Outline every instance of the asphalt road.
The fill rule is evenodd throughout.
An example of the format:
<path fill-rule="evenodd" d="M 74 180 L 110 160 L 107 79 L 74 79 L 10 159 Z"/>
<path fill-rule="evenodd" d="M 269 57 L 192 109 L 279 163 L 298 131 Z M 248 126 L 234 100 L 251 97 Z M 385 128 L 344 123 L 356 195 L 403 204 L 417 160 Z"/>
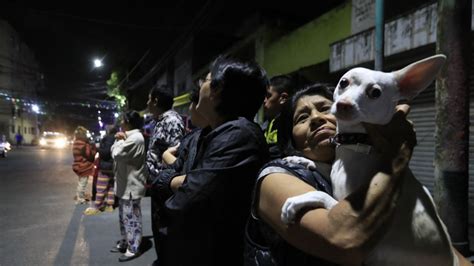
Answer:
<path fill-rule="evenodd" d="M 0 158 L 0 228 L 1 232 L 0 249 L 0 265 L 4 266 L 19 265 L 150 265 L 155 258 L 151 229 L 150 206 L 150 198 L 142 198 L 142 204 L 144 235 L 143 247 L 145 251 L 140 257 L 128 262 L 117 262 L 120 254 L 108 252 L 120 236 L 118 221 L 118 209 L 111 213 L 104 213 L 94 216 L 84 216 L 83 212 L 89 205 L 76 205 L 73 199 L 78 179 L 71 169 L 72 159 L 72 153 L 70 149 L 60 150 L 43 150 L 33 147 L 22 147 L 9 153 L 7 158 Z"/>
<path fill-rule="evenodd" d="M 84 216 L 83 212 L 89 205 L 76 205 L 73 199 L 78 179 L 71 169 L 72 159 L 72 153 L 70 149 L 60 150 L 44 150 L 34 147 L 23 147 L 10 152 L 7 158 L 0 158 L 0 266 L 37 265 L 150 265 L 155 258 L 151 228 L 150 207 L 150 198 L 142 198 L 142 205 L 144 236 L 143 244 L 144 252 L 140 257 L 128 262 L 117 262 L 120 254 L 108 252 L 120 236 L 118 221 L 118 209 L 111 213 L 104 213 L 94 216 Z M 474 245 L 471 241 L 471 250 Z M 90 191 L 91 181 L 88 185 Z"/>

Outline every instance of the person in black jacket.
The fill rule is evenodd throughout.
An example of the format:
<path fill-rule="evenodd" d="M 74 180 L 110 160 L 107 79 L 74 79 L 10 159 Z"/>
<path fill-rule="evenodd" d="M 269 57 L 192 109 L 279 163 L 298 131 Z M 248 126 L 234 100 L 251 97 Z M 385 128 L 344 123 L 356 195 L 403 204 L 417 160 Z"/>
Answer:
<path fill-rule="evenodd" d="M 114 210 L 114 200 L 115 202 L 114 187 L 113 160 L 111 156 L 111 147 L 114 143 L 115 139 L 114 135 L 118 132 L 117 127 L 113 125 L 108 125 L 106 128 L 106 135 L 102 139 L 100 143 L 99 149 L 98 176 L 96 186 L 96 194 L 95 201 L 91 203 L 91 207 L 87 208 L 84 212 L 85 215 L 92 215 L 99 214 L 101 210 L 111 212 Z"/>
<path fill-rule="evenodd" d="M 268 149 L 261 128 L 252 120 L 263 102 L 268 83 L 265 71 L 254 63 L 246 63 L 220 57 L 212 64 L 209 75 L 200 81 L 200 93 L 197 111 L 209 122 L 210 126 L 202 130 L 197 141 L 197 151 L 193 164 L 185 175 L 176 176 L 167 184 L 176 192 L 165 202 L 162 212 L 162 225 L 166 227 L 167 234 L 166 241 L 160 243 L 159 265 L 243 265 L 243 241 L 245 224 L 250 206 L 252 188 L 255 182 L 257 171 L 268 159 Z"/>
<path fill-rule="evenodd" d="M 161 171 L 153 187 L 157 194 L 162 195 L 163 202 L 173 194 L 169 185 L 170 180 L 176 176 L 183 175 L 190 171 L 197 154 L 198 142 L 202 129 L 203 129 L 209 126 L 209 122 L 195 110 L 199 100 L 199 89 L 195 89 L 190 92 L 190 102 L 189 111 L 192 125 L 195 127 L 192 131 L 187 134 L 180 140 L 180 144 L 169 148 L 163 153 L 163 162 L 168 166 Z"/>

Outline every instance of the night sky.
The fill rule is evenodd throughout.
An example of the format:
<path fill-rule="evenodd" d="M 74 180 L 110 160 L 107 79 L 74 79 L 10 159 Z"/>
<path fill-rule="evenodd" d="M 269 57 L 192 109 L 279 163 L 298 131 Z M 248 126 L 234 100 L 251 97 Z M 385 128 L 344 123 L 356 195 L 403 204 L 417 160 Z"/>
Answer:
<path fill-rule="evenodd" d="M 17 3 L 12 1 L 2 5 L 0 16 L 11 24 L 20 35 L 23 40 L 35 53 L 45 78 L 45 91 L 40 92 L 41 96 L 58 100 L 68 98 L 92 98 L 103 99 L 105 95 L 105 81 L 109 77 L 112 70 L 130 70 L 147 52 L 147 55 L 135 71 L 135 76 L 143 75 L 159 57 L 162 52 L 169 48 L 170 43 L 188 27 L 195 11 L 205 1 L 181 1 L 167 2 L 154 7 L 148 7 L 143 3 L 132 1 L 115 1 L 109 5 L 98 6 L 97 3 L 89 4 L 82 2 L 80 6 L 71 6 L 67 8 L 47 8 L 42 5 L 34 6 Z M 94 57 L 104 58 L 104 67 L 100 69 L 94 69 L 91 64 Z"/>
<path fill-rule="evenodd" d="M 318 1 L 319 8 L 315 9 L 314 4 L 308 2 L 303 5 L 275 5 L 273 1 L 260 2 L 185 0 L 171 1 L 127 1 L 121 0 L 104 2 L 98 1 L 80 1 L 76 3 L 68 1 L 67 6 L 51 5 L 47 6 L 41 2 L 9 1 L 1 1 L 0 18 L 9 22 L 18 33 L 23 42 L 34 51 L 44 77 L 45 88 L 39 92 L 40 100 L 58 103 L 51 112 L 58 116 L 63 115 L 61 122 L 72 120 L 80 120 L 81 116 L 86 120 L 93 122 L 97 117 L 97 109 L 90 108 L 83 110 L 76 106 L 61 106 L 61 102 L 79 102 L 113 100 L 106 95 L 106 81 L 110 76 L 112 70 L 126 72 L 137 66 L 129 78 L 127 86 L 131 86 L 147 73 L 160 58 L 174 46 L 192 26 L 199 23 L 203 25 L 198 33 L 203 36 L 231 36 L 237 40 L 236 31 L 245 19 L 258 11 L 270 17 L 296 22 L 293 25 L 301 25 L 342 1 Z M 103 58 L 104 68 L 93 69 L 93 61 L 95 57 Z M 142 63 L 137 64 L 143 58 Z"/>
<path fill-rule="evenodd" d="M 124 73 L 137 66 L 130 76 L 129 86 L 147 73 L 174 41 L 188 28 L 196 13 L 206 1 L 181 1 L 159 2 L 148 6 L 145 1 L 116 1 L 101 5 L 96 2 L 81 1 L 79 5 L 68 3 L 68 7 L 48 6 L 40 4 L 27 4 L 21 1 L 3 1 L 0 10 L 0 18 L 7 21 L 17 32 L 22 40 L 35 54 L 44 78 L 44 88 L 38 92 L 40 99 L 48 104 L 45 108 L 49 115 L 43 119 L 51 121 L 53 127 L 67 126 L 73 128 L 80 123 L 92 128 L 97 125 L 97 108 L 81 107 L 70 103 L 113 101 L 106 93 L 106 82 L 113 70 Z M 104 67 L 97 69 L 93 68 L 93 58 L 103 58 Z M 101 111 L 106 123 L 113 120 L 113 112 Z M 136 63 L 143 58 L 141 64 Z"/>

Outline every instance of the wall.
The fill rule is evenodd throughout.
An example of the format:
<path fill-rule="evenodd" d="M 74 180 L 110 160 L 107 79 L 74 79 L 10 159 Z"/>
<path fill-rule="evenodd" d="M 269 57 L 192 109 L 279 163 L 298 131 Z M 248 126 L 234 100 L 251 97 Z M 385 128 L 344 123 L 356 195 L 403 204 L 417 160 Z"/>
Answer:
<path fill-rule="evenodd" d="M 193 46 L 193 42 L 192 37 L 179 51 L 174 58 L 174 64 L 175 68 L 174 73 L 174 96 L 180 95 L 188 91 L 192 88 L 192 60 Z"/>
<path fill-rule="evenodd" d="M 258 58 L 263 62 L 263 66 L 270 76 L 292 72 L 300 68 L 320 63 L 328 60 L 330 52 L 330 44 L 348 36 L 351 34 L 351 2 L 345 2 L 345 3 L 303 26 L 289 34 L 286 35 L 274 42 L 266 45 L 263 58 Z"/>

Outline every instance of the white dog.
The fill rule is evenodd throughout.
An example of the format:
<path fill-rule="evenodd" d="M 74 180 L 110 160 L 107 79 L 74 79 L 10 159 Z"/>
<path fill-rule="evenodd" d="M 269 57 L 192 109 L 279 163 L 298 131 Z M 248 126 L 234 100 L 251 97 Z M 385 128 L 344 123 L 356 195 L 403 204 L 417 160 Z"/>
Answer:
<path fill-rule="evenodd" d="M 384 125 L 390 121 L 395 111 L 395 107 L 400 99 L 412 99 L 428 86 L 434 79 L 446 60 L 445 55 L 436 55 L 414 63 L 400 70 L 389 73 L 375 71 L 363 68 L 355 68 L 347 72 L 340 80 L 335 90 L 334 101 L 331 111 L 337 117 L 336 156 L 331 173 L 331 179 L 335 199 L 320 191 L 311 192 L 290 198 L 284 204 L 282 210 L 282 221 L 286 223 L 292 223 L 298 211 L 307 206 L 320 207 L 331 209 L 337 202 L 350 194 L 375 175 L 380 156 L 367 143 L 358 143 L 366 132 L 361 122 Z M 446 229 L 438 215 L 433 201 L 428 191 L 409 172 L 404 178 L 399 201 L 392 221 L 385 236 L 378 244 L 365 262 L 364 265 L 411 265 L 438 265 L 442 266 L 459 264 L 451 246 L 451 242 Z"/>

